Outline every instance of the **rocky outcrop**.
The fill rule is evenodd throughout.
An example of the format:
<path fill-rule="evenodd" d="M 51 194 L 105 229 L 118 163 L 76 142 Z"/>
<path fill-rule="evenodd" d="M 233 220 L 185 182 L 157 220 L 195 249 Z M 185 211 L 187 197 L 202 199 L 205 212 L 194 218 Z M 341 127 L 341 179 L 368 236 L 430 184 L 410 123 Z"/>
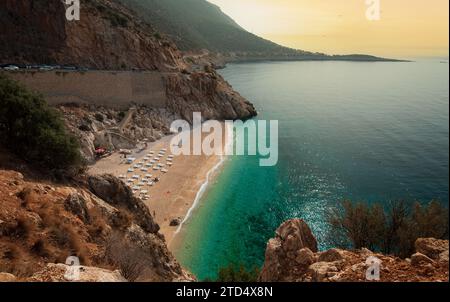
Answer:
<path fill-rule="evenodd" d="M 140 199 L 135 197 L 130 188 L 120 180 L 112 175 L 104 175 L 100 176 L 96 175 L 97 176 L 89 176 L 88 181 L 90 190 L 101 199 L 107 202 L 114 207 L 123 208 L 127 209 L 133 216 L 133 220 L 143 229 L 147 232 L 155 234 L 159 231 L 159 226 L 155 222 L 148 208 Z"/>
<path fill-rule="evenodd" d="M 86 266 L 73 267 L 63 264 L 53 264 L 49 263 L 46 267 L 29 278 L 26 278 L 26 281 L 31 282 L 128 282 L 121 274 L 119 270 L 112 271 L 95 267 L 84 267 Z"/>
<path fill-rule="evenodd" d="M 296 219 L 284 223 L 277 229 L 275 238 L 269 240 L 266 251 L 265 262 L 264 266 L 262 270 L 260 279 L 263 281 L 287 281 L 291 276 L 300 274 L 308 269 L 308 268 L 315 260 L 314 252 L 317 252 L 317 242 L 310 228 L 303 220 Z"/>
<path fill-rule="evenodd" d="M 60 263 L 66 263 L 68 257 L 78 257 L 81 267 L 81 281 L 195 281 L 194 277 L 182 268 L 168 249 L 163 236 L 158 233 L 159 227 L 147 209 L 140 200 L 134 198 L 119 180 L 107 175 L 94 177 L 86 181 L 86 189 L 25 180 L 22 174 L 12 171 L 0 170 L 0 199 L 2 203 L 0 210 L 0 281 L 71 281 L 64 277 L 67 266 Z M 130 272 L 130 267 L 139 267 L 139 270 Z"/>
<path fill-rule="evenodd" d="M 380 263 L 380 281 L 391 282 L 448 281 L 448 258 L 449 244 L 448 240 L 439 240 L 431 238 L 421 238 L 416 241 L 417 252 L 408 259 L 401 259 L 397 257 L 372 252 L 366 249 L 352 251 L 339 249 L 332 249 L 321 252 L 317 252 L 317 243 L 311 231 L 305 222 L 297 219 L 285 222 L 276 232 L 276 236 L 267 243 L 266 258 L 259 279 L 264 282 L 360 282 L 367 281 L 366 274 L 373 263 L 374 259 Z"/>
<path fill-rule="evenodd" d="M 417 252 L 427 256 L 432 259 L 433 259 L 437 260 L 441 258 L 445 259 L 445 255 L 447 255 L 447 262 L 448 260 L 449 242 L 446 240 L 439 240 L 431 238 L 421 238 L 416 241 L 415 246 Z"/>
<path fill-rule="evenodd" d="M 165 75 L 166 91 L 168 98 L 168 109 L 187 121 L 192 121 L 192 112 L 201 112 L 204 120 L 216 119 L 223 120 L 227 119 L 231 120 L 251 118 L 257 114 L 254 106 L 233 90 L 229 84 L 219 75 L 213 69 L 208 72 L 196 72 L 189 74 L 174 73 Z"/>

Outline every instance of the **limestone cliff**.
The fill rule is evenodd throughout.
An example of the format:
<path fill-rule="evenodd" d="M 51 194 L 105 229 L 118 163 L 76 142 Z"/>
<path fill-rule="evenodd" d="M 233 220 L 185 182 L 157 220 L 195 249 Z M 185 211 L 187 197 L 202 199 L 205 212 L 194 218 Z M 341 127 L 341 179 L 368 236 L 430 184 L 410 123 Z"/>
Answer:
<path fill-rule="evenodd" d="M 0 281 L 194 281 L 194 277 L 183 269 L 167 248 L 164 238 L 158 231 L 159 227 L 155 222 L 147 207 L 139 199 L 135 198 L 125 184 L 111 176 L 98 176 L 87 179 L 76 187 L 28 180 L 20 173 L 13 171 L 0 170 L 0 199 L 2 203 L 0 210 Z M 72 256 L 78 257 L 81 265 L 79 279 L 71 280 L 64 276 L 67 271 L 66 259 Z"/>
<path fill-rule="evenodd" d="M 317 251 L 317 242 L 308 225 L 303 220 L 295 219 L 283 223 L 276 232 L 276 236 L 268 242 L 265 262 L 259 278 L 262 282 L 366 282 L 366 273 L 372 263 L 367 261 L 371 257 L 375 257 L 381 261 L 380 272 L 380 282 L 400 282 L 443 281 L 448 282 L 449 274 L 448 259 L 449 244 L 448 240 L 439 240 L 431 238 L 421 238 L 416 241 L 416 248 L 417 252 L 408 259 L 401 259 L 397 257 L 372 252 L 366 249 L 352 251 L 339 249 L 333 249 L 321 252 Z"/>
<path fill-rule="evenodd" d="M 168 103 L 165 108 L 175 116 L 183 117 L 189 120 L 194 110 L 203 113 L 206 119 L 245 119 L 257 115 L 254 107 L 230 87 L 213 69 L 206 66 L 192 66 L 186 63 L 181 53 L 172 42 L 158 34 L 153 28 L 127 9 L 115 1 L 107 0 L 82 0 L 80 21 L 66 21 L 64 0 L 5 0 L 0 2 L 0 63 L 11 63 L 24 65 L 43 64 L 69 65 L 84 68 L 108 70 L 132 70 L 136 71 L 149 70 L 161 72 L 164 80 Z"/>

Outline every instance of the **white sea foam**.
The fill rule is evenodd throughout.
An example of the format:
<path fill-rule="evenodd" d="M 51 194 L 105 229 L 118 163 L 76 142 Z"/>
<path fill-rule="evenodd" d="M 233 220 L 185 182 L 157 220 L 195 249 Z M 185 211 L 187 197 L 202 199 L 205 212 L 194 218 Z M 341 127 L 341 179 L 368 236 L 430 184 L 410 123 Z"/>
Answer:
<path fill-rule="evenodd" d="M 199 189 L 194 200 L 193 204 L 187 213 L 185 217 L 176 230 L 175 234 L 178 234 L 181 230 L 183 226 L 190 218 L 194 210 L 198 205 L 206 190 L 209 184 L 210 179 L 213 174 L 222 166 L 226 159 L 226 156 L 223 154 L 229 154 L 229 149 L 233 147 L 234 133 L 233 124 L 226 124 L 226 142 L 223 153 L 220 158 L 219 162 L 207 172 L 206 179 Z"/>

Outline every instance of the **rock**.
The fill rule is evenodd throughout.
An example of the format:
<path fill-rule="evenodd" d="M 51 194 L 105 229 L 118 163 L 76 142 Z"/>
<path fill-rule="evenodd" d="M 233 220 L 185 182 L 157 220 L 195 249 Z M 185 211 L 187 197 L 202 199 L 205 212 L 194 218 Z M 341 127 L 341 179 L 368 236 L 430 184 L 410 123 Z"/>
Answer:
<path fill-rule="evenodd" d="M 179 281 L 190 282 L 195 281 L 195 277 L 186 272 L 176 260 L 167 248 L 163 238 L 156 234 L 146 233 L 142 228 L 135 224 L 132 224 L 126 231 L 125 237 L 129 243 L 131 248 L 139 248 L 151 264 L 149 265 L 147 270 L 150 270 L 150 274 L 155 279 L 147 280 L 145 281 Z"/>
<path fill-rule="evenodd" d="M 72 213 L 82 220 L 82 221 L 86 223 L 90 221 L 89 213 L 87 207 L 86 201 L 82 196 L 77 193 L 74 193 L 69 195 L 66 199 L 64 203 L 64 206 L 66 210 Z"/>
<path fill-rule="evenodd" d="M 366 248 L 362 248 L 360 251 L 363 256 L 363 257 L 367 258 L 371 256 L 373 256 L 374 253 L 370 250 Z"/>
<path fill-rule="evenodd" d="M 308 248 L 304 248 L 299 251 L 296 259 L 296 263 L 300 266 L 303 267 L 308 267 L 315 262 L 315 256 L 313 252 Z"/>
<path fill-rule="evenodd" d="M 432 259 L 425 255 L 420 253 L 415 253 L 415 254 L 411 256 L 411 265 L 417 267 L 426 264 L 433 264 L 434 262 Z"/>
<path fill-rule="evenodd" d="M 90 176 L 88 179 L 88 183 L 91 191 L 97 196 L 115 207 L 123 207 L 130 211 L 138 225 L 142 227 L 146 231 L 152 233 L 157 233 L 159 230 L 159 225 L 155 223 L 153 218 L 147 206 L 139 199 L 134 196 L 130 188 L 117 178 L 111 175 L 105 175 L 101 176 Z"/>
<path fill-rule="evenodd" d="M 170 226 L 173 227 L 179 226 L 181 223 L 181 218 L 175 218 L 170 221 Z"/>
<path fill-rule="evenodd" d="M 416 240 L 415 245 L 416 251 L 422 254 L 427 256 L 432 259 L 438 259 L 440 254 L 444 252 L 449 250 L 449 241 L 447 240 L 440 240 L 432 238 L 420 238 Z"/>
<path fill-rule="evenodd" d="M 318 257 L 318 262 L 331 262 L 340 261 L 344 259 L 343 255 L 343 251 L 342 251 L 338 249 L 331 249 L 329 250 L 324 252 L 320 254 L 319 259 Z"/>
<path fill-rule="evenodd" d="M 286 222 L 281 225 L 276 232 L 276 234 L 283 242 L 283 249 L 286 251 L 297 251 L 303 248 L 309 248 L 313 253 L 318 251 L 317 245 L 317 241 L 308 225 L 302 220 L 298 219 L 294 219 Z"/>
<path fill-rule="evenodd" d="M 295 279 L 295 276 L 307 270 L 308 266 L 306 264 L 314 261 L 314 257 L 310 254 L 317 251 L 317 242 L 310 228 L 303 220 L 298 219 L 294 219 L 284 223 L 277 229 L 275 238 L 269 240 L 266 250 L 265 259 L 265 263 L 261 271 L 260 280 L 264 282 L 274 282 L 283 281 L 287 279 Z"/>
<path fill-rule="evenodd" d="M 3 282 L 15 282 L 17 280 L 16 276 L 13 275 L 8 273 L 4 273 L 0 272 L 0 283 Z"/>
<path fill-rule="evenodd" d="M 36 273 L 26 281 L 37 282 L 127 282 L 127 280 L 121 275 L 119 271 L 112 271 L 100 268 L 94 267 L 90 267 L 80 266 L 77 274 L 73 272 L 77 269 L 64 264 L 52 264 L 50 263 L 42 270 Z"/>
<path fill-rule="evenodd" d="M 312 264 L 309 268 L 309 272 L 312 276 L 313 283 L 314 282 L 322 282 L 327 280 L 324 280 L 330 276 L 333 276 L 339 271 L 335 264 L 331 262 L 319 262 Z M 330 273 L 334 273 L 335 274 L 330 274 Z"/>
<path fill-rule="evenodd" d="M 438 262 L 441 263 L 443 265 L 448 266 L 449 262 L 449 252 L 448 250 L 443 252 L 439 255 Z"/>

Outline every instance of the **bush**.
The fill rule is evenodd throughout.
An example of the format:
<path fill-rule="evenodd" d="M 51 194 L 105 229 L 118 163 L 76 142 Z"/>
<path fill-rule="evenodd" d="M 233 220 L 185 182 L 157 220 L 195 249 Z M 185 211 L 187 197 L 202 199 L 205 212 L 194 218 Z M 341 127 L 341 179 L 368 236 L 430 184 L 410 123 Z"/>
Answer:
<path fill-rule="evenodd" d="M 95 119 L 99 122 L 103 122 L 104 120 L 104 116 L 100 113 L 95 113 L 94 118 L 95 116 Z"/>
<path fill-rule="evenodd" d="M 423 206 L 416 202 L 411 209 L 405 202 L 392 202 L 388 207 L 384 208 L 379 204 L 374 204 L 371 206 L 365 203 L 353 203 L 349 201 L 344 201 L 341 206 L 333 209 L 328 214 L 328 220 L 332 228 L 331 233 L 331 237 L 337 246 L 346 247 L 350 244 L 354 249 L 368 248 L 375 251 L 380 251 L 386 254 L 394 254 L 401 257 L 407 257 L 414 253 L 414 246 L 415 242 L 418 238 L 431 237 L 438 239 L 448 239 L 449 235 L 449 216 L 448 209 L 444 208 L 439 202 L 433 201 L 427 205 Z"/>
<path fill-rule="evenodd" d="M 131 244 L 125 239 L 117 233 L 113 233 L 108 239 L 106 243 L 106 256 L 113 266 L 118 268 L 122 276 L 130 282 L 135 282 L 144 275 L 146 268 L 150 266 L 151 262 L 146 253 L 141 249 Z"/>
<path fill-rule="evenodd" d="M 219 282 L 257 282 L 259 274 L 259 270 L 260 269 L 256 268 L 252 270 L 247 270 L 244 265 L 231 264 L 225 267 L 224 267 L 219 270 L 218 276 L 216 281 Z"/>
<path fill-rule="evenodd" d="M 63 171 L 65 176 L 69 172 L 78 172 L 82 167 L 82 160 L 77 140 L 72 136 L 67 133 L 63 122 L 60 116 L 56 110 L 48 106 L 42 96 L 28 91 L 16 82 L 0 74 L 0 134 L 2 138 L 0 144 L 7 148 L 26 161 L 44 170 L 56 173 Z"/>

